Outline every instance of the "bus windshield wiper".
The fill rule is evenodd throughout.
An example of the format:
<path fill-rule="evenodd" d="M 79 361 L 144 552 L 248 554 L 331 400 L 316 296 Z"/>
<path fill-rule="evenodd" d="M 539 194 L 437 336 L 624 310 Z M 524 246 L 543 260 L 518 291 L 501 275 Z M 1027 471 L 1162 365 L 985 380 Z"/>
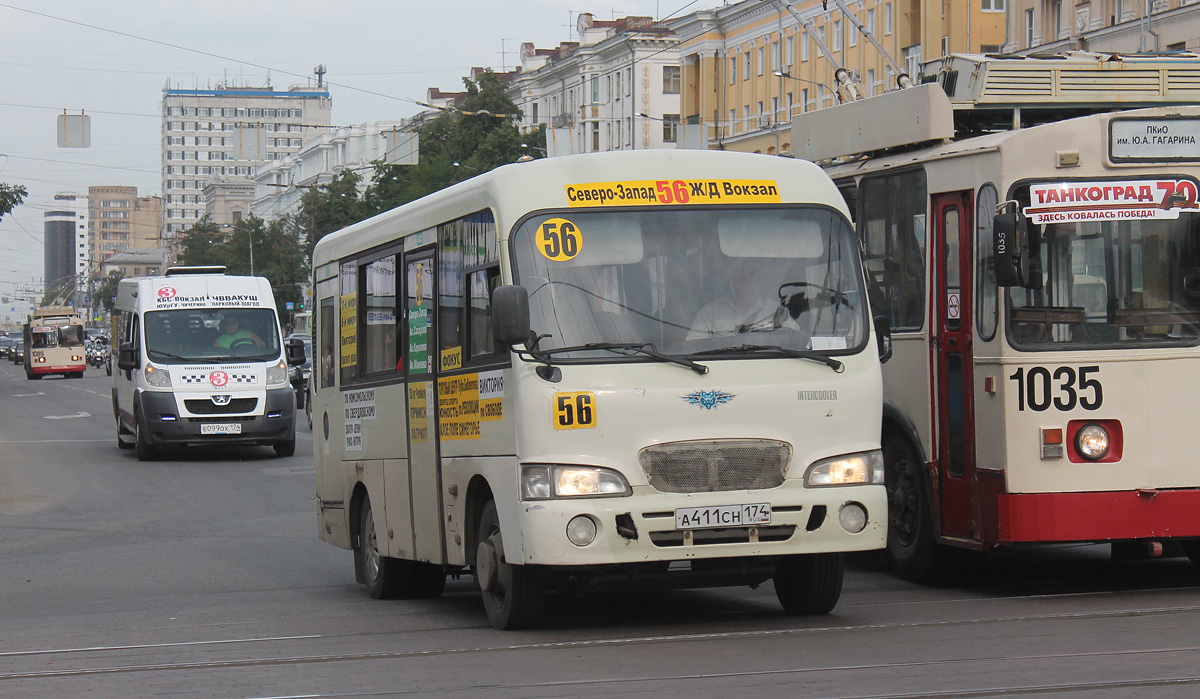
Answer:
<path fill-rule="evenodd" d="M 639 343 L 598 342 L 581 345 L 546 349 L 539 349 L 529 353 L 535 357 L 548 363 L 551 355 L 575 351 L 600 350 L 607 350 L 616 351 L 627 350 L 653 358 L 661 361 L 675 364 L 689 368 L 701 375 L 708 374 L 709 367 L 682 357 L 664 354 L 654 349 L 652 343 Z"/>
<path fill-rule="evenodd" d="M 768 345 L 742 345 L 713 349 L 693 353 L 693 356 L 706 355 L 731 354 L 763 352 L 774 352 L 785 356 L 812 360 L 820 362 L 825 364 L 838 373 L 844 372 L 844 364 L 840 361 L 815 351 L 794 349 Z"/>

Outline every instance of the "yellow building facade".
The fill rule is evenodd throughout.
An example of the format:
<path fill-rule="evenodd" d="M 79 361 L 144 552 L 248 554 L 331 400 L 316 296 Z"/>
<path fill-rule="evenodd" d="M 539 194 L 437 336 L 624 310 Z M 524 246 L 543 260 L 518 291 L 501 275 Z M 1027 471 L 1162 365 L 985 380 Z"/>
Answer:
<path fill-rule="evenodd" d="M 917 81 L 921 63 L 952 53 L 982 53 L 999 51 L 1005 40 L 1005 0 L 862 0 L 858 2 L 803 0 L 790 4 L 776 0 L 750 0 L 694 13 L 669 23 L 679 38 L 682 69 L 681 118 L 681 146 L 774 154 L 790 152 L 790 122 L 794 114 L 832 106 L 839 102 L 835 73 L 837 65 L 856 75 L 863 97 L 895 89 L 898 74 L 846 14 L 847 9 L 882 45 L 901 69 Z"/>

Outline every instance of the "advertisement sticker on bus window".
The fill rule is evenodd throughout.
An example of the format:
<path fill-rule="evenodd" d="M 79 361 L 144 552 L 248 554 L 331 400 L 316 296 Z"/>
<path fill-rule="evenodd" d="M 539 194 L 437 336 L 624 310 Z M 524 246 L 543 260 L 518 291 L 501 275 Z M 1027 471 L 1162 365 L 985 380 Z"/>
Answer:
<path fill-rule="evenodd" d="M 1030 205 L 1023 210 L 1032 223 L 1039 225 L 1111 220 L 1178 219 L 1180 210 L 1197 210 L 1197 186 L 1192 180 L 1155 179 L 1146 180 L 1040 183 L 1030 185 Z"/>
<path fill-rule="evenodd" d="M 773 180 L 697 180 L 678 179 L 674 180 L 658 180 L 572 184 L 564 185 L 569 207 L 639 206 L 646 205 L 697 205 L 782 203 L 777 183 Z"/>
<path fill-rule="evenodd" d="M 551 218 L 542 223 L 538 228 L 537 241 L 538 251 L 547 259 L 560 262 L 570 260 L 577 256 L 583 244 L 582 231 L 572 222 L 562 218 Z"/>
<path fill-rule="evenodd" d="M 428 443 L 428 397 L 432 386 L 431 382 L 417 382 L 409 385 L 408 392 L 409 428 L 411 443 Z"/>
<path fill-rule="evenodd" d="M 464 440 L 479 439 L 481 434 L 478 387 L 479 389 L 478 374 L 467 374 L 459 376 L 438 378 L 438 430 L 440 440 Z"/>
<path fill-rule="evenodd" d="M 504 378 L 502 369 L 478 373 L 478 393 L 480 421 L 498 421 L 503 419 Z"/>

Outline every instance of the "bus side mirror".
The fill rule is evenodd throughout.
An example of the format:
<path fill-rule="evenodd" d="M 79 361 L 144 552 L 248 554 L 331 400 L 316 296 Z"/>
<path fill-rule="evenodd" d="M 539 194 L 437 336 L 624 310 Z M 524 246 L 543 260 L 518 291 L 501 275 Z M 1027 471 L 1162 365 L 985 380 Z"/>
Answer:
<path fill-rule="evenodd" d="M 880 315 L 873 318 L 878 345 L 878 351 L 881 364 L 887 362 L 892 356 L 892 349 L 891 326 L 890 320 L 887 315 Z"/>
<path fill-rule="evenodd" d="M 128 371 L 135 370 L 139 364 L 138 349 L 130 342 L 124 342 L 119 347 L 117 368 L 122 371 Z"/>
<path fill-rule="evenodd" d="M 286 361 L 289 366 L 298 366 L 304 364 L 306 358 L 303 341 L 297 338 L 291 338 L 286 342 L 285 351 Z"/>
<path fill-rule="evenodd" d="M 1024 279 L 1022 273 L 1022 250 L 1023 234 L 1025 229 L 1023 217 L 1018 213 L 995 214 L 993 221 L 994 259 L 997 284 L 1002 287 L 1024 286 Z"/>
<path fill-rule="evenodd" d="M 507 346 L 529 342 L 530 328 L 528 291 L 524 287 L 515 285 L 503 285 L 496 288 L 493 294 L 492 305 L 494 336 L 499 342 Z"/>

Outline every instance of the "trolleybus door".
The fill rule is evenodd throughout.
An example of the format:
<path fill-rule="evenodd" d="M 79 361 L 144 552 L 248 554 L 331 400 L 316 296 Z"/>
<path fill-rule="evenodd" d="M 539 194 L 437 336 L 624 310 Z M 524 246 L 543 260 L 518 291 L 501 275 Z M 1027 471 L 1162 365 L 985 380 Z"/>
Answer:
<path fill-rule="evenodd" d="M 440 564 L 444 562 L 442 533 L 436 381 L 437 351 L 433 249 L 408 254 L 405 259 L 405 340 L 402 353 L 406 374 L 409 471 L 414 560 Z"/>
<path fill-rule="evenodd" d="M 933 195 L 935 252 L 933 318 L 936 407 L 938 476 L 940 488 L 941 532 L 944 536 L 973 537 L 972 485 L 975 473 L 972 350 L 972 260 L 971 191 Z"/>

